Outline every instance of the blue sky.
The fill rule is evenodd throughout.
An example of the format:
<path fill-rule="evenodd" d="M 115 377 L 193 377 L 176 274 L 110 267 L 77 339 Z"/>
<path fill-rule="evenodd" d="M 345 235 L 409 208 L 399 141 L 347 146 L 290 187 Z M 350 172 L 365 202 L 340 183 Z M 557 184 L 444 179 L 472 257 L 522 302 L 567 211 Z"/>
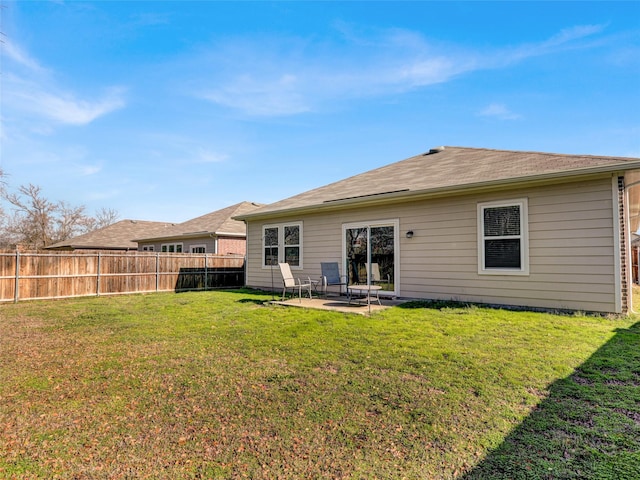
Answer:
<path fill-rule="evenodd" d="M 116 209 L 122 218 L 180 222 L 244 200 L 268 203 L 444 145 L 640 157 L 640 2 L 335 2 L 3 1 L 0 118 L 0 163 L 12 187 L 30 183 L 41 186 L 47 198 L 85 206 L 90 215 L 102 207 Z"/>

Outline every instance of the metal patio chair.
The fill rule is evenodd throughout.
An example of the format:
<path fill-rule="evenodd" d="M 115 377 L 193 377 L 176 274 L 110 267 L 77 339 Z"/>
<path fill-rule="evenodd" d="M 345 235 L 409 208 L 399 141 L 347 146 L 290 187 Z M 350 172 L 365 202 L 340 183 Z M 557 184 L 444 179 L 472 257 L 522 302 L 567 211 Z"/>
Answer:
<path fill-rule="evenodd" d="M 292 297 L 296 290 L 298 290 L 298 295 L 301 303 L 303 287 L 308 294 L 310 299 L 312 298 L 311 287 L 312 289 L 312 283 L 309 278 L 308 281 L 304 283 L 298 278 L 294 278 L 291 271 L 289 263 L 279 263 L 280 270 L 283 278 L 283 292 L 282 301 L 284 301 L 287 289 L 292 289 Z"/>
<path fill-rule="evenodd" d="M 342 286 L 348 286 L 348 280 L 346 275 L 340 275 L 338 262 L 321 262 L 321 269 L 322 273 L 321 284 L 322 291 L 325 297 L 327 296 L 327 287 L 332 286 L 339 286 L 340 290 L 340 294 L 342 294 Z"/>

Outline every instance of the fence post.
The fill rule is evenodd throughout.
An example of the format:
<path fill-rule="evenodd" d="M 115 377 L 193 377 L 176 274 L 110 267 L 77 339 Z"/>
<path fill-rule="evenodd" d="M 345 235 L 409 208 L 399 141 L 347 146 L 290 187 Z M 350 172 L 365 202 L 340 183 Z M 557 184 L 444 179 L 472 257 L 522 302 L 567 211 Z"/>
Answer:
<path fill-rule="evenodd" d="M 20 255 L 19 250 L 16 250 L 16 260 L 15 275 L 14 296 L 14 303 L 18 303 L 19 299 L 19 274 L 20 268 L 19 270 Z"/>
<path fill-rule="evenodd" d="M 208 254 L 204 252 L 204 264 L 205 262 L 204 269 L 204 291 L 208 291 L 208 261 L 207 263 L 208 258 Z"/>
<path fill-rule="evenodd" d="M 160 275 L 159 268 L 159 264 L 160 254 L 158 251 L 156 254 L 156 293 L 159 289 L 159 273 Z"/>
<path fill-rule="evenodd" d="M 97 269 L 97 275 L 96 292 L 96 296 L 100 296 L 101 283 L 100 279 L 101 267 L 101 252 L 98 252 Z"/>

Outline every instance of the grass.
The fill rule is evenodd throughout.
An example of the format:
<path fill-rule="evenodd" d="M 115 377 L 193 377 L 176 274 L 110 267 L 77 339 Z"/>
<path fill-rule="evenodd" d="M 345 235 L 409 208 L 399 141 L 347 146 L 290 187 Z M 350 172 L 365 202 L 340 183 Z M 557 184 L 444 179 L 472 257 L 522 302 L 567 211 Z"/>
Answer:
<path fill-rule="evenodd" d="M 610 318 L 507 311 L 443 304 L 413 303 L 387 310 L 370 317 L 265 305 L 272 296 L 249 291 L 229 291 L 92 298 L 0 305 L 0 478 L 468 478 L 640 478 L 640 325 L 637 318 Z"/>

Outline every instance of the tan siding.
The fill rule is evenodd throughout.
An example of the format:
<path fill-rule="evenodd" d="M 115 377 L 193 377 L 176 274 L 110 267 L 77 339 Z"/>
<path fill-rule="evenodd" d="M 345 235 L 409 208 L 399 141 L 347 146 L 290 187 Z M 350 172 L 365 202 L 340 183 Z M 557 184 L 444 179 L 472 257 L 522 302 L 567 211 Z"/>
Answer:
<path fill-rule="evenodd" d="M 321 261 L 341 261 L 342 247 L 342 223 L 399 219 L 399 296 L 442 299 L 536 307 L 599 311 L 615 311 L 615 285 L 611 178 L 604 178 L 586 182 L 411 202 L 403 204 L 279 219 L 278 222 L 303 221 L 304 269 L 295 273 L 301 277 L 319 278 Z M 477 202 L 524 198 L 528 198 L 530 275 L 478 275 Z M 261 258 L 260 241 L 262 223 L 252 222 L 249 229 L 250 241 L 248 272 L 248 285 L 266 287 L 270 285 L 270 271 L 260 267 Z M 404 234 L 409 229 L 414 230 L 414 237 L 408 240 Z M 276 284 L 281 284 L 279 272 L 275 272 Z"/>
<path fill-rule="evenodd" d="M 142 251 L 142 246 L 153 245 L 155 252 L 161 252 L 162 245 L 169 244 L 182 244 L 184 253 L 190 253 L 190 247 L 194 245 L 206 245 L 206 253 L 215 253 L 215 242 L 213 238 L 209 237 L 204 237 L 202 238 L 192 238 L 185 240 L 178 239 L 152 243 L 141 243 L 138 249 Z"/>

